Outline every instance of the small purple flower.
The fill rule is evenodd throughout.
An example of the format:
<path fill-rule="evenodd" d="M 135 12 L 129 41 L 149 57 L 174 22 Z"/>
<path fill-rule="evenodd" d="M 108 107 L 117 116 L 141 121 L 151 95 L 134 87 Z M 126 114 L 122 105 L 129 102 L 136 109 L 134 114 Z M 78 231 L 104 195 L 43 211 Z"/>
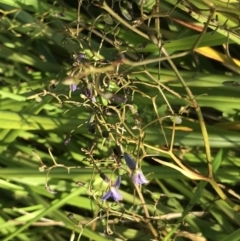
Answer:
<path fill-rule="evenodd" d="M 75 84 L 71 84 L 70 86 L 70 90 L 73 92 L 77 89 L 77 85 Z"/>
<path fill-rule="evenodd" d="M 124 158 L 128 167 L 128 168 L 132 170 L 131 178 L 133 182 L 137 185 L 140 185 L 148 183 L 148 181 L 141 170 L 136 168 L 138 167 L 137 166 L 135 161 L 128 153 L 124 152 Z"/>
<path fill-rule="evenodd" d="M 112 197 L 115 202 L 117 202 L 123 199 L 123 198 L 118 189 L 120 185 L 121 181 L 121 176 L 118 176 L 118 177 L 114 185 L 110 187 L 109 191 L 101 197 L 101 200 L 105 201 L 106 200 L 111 197 Z"/>
<path fill-rule="evenodd" d="M 148 181 L 141 170 L 137 169 L 133 171 L 131 177 L 132 181 L 137 185 L 147 184 L 148 182 Z"/>
<path fill-rule="evenodd" d="M 128 167 L 130 168 L 128 169 L 135 170 L 136 168 L 136 162 L 135 161 L 128 153 L 124 152 L 124 158 Z"/>

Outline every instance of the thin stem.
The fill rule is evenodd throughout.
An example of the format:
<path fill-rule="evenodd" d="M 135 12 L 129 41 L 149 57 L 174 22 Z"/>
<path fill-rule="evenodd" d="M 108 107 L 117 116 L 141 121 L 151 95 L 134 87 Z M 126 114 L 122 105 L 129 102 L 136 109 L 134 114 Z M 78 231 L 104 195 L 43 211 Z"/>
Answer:
<path fill-rule="evenodd" d="M 239 205 L 237 205 L 230 200 L 224 193 L 215 180 L 211 179 L 213 180 L 209 180 L 209 182 L 215 190 L 222 200 L 223 199 L 225 202 L 226 200 L 226 203 L 234 209 L 234 210 L 239 212 L 240 210 L 240 209 Z"/>
<path fill-rule="evenodd" d="M 145 202 L 144 198 L 140 190 L 140 189 L 137 185 L 133 183 L 136 191 L 137 191 L 139 198 L 143 206 L 143 208 L 145 215 L 148 220 L 147 222 L 148 226 L 152 233 L 155 238 L 157 238 L 158 237 L 158 233 L 157 232 L 150 221 L 149 222 L 150 216 L 150 215 L 148 211 L 148 209 Z"/>
<path fill-rule="evenodd" d="M 163 127 L 161 118 L 159 116 L 157 107 L 155 102 L 156 96 L 153 98 L 152 97 L 152 101 L 155 112 L 157 116 L 157 120 L 159 120 L 159 124 L 161 128 L 165 141 L 167 146 L 169 147 L 168 140 L 167 140 L 165 132 Z M 163 97 L 165 97 L 164 94 Z"/>
<path fill-rule="evenodd" d="M 211 154 L 208 136 L 208 134 L 204 120 L 202 115 L 201 110 L 196 101 L 191 91 L 178 71 L 178 70 L 175 65 L 172 61 L 163 45 L 162 48 L 162 52 L 165 56 L 170 65 L 171 66 L 182 85 L 185 89 L 188 95 L 191 102 L 197 113 L 199 122 L 203 137 L 203 139 L 206 151 L 206 155 L 208 166 L 208 174 L 209 178 L 212 178 L 212 171 Z M 149 40 L 150 40 L 150 37 L 144 33 L 137 29 L 132 27 L 130 24 L 125 21 L 111 9 L 109 7 L 105 1 L 104 0 L 102 7 L 111 15 L 121 23 L 128 28 L 139 35 Z"/>
<path fill-rule="evenodd" d="M 213 174 L 212 169 L 211 154 L 209 141 L 208 134 L 203 116 L 200 108 L 197 103 L 197 102 L 188 86 L 186 84 L 184 80 L 178 71 L 174 63 L 173 63 L 170 58 L 168 61 L 170 65 L 174 71 L 176 75 L 179 79 L 182 85 L 185 89 L 189 97 L 192 104 L 196 111 L 198 118 L 201 130 L 203 137 L 204 144 L 206 152 L 206 156 L 208 165 L 208 175 L 211 179 Z M 169 56 L 167 52 L 163 46 L 162 51 L 163 53 L 166 57 Z"/>
<path fill-rule="evenodd" d="M 156 58 L 154 58 L 143 60 L 139 62 L 135 62 L 125 59 L 122 60 L 123 63 L 127 65 L 133 66 L 135 67 L 149 64 L 153 63 L 157 63 L 155 62 L 160 61 L 172 59 L 183 57 L 189 54 L 191 52 L 189 51 L 184 51 L 184 52 L 176 54 L 169 56 L 165 57 L 167 56 L 163 56 Z"/>
<path fill-rule="evenodd" d="M 170 147 L 169 151 L 172 152 L 173 150 L 173 146 L 175 134 L 175 122 L 173 122 L 172 134 L 171 139 Z"/>

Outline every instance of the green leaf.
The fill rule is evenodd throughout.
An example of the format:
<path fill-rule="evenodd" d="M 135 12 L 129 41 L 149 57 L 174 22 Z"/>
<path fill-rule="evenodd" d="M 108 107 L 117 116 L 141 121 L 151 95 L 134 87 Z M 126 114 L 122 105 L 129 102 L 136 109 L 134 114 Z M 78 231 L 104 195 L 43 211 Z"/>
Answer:
<path fill-rule="evenodd" d="M 226 150 L 225 150 L 221 148 L 215 156 L 212 162 L 213 173 L 216 173 L 220 166 L 222 162 L 226 156 L 227 153 Z"/>
<path fill-rule="evenodd" d="M 238 241 L 240 236 L 240 229 L 237 229 L 237 230 L 233 232 L 227 236 L 223 239 L 220 241 Z"/>

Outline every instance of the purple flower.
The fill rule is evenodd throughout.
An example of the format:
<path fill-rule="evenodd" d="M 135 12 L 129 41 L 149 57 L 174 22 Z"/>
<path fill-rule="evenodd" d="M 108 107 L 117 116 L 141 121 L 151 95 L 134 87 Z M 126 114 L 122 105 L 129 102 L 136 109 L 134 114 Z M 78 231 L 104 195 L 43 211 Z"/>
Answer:
<path fill-rule="evenodd" d="M 148 182 L 148 181 L 141 170 L 137 169 L 133 171 L 131 177 L 132 181 L 137 185 L 147 184 Z"/>
<path fill-rule="evenodd" d="M 119 187 L 121 182 L 121 176 L 119 176 L 116 181 L 114 185 L 110 187 L 109 191 L 101 197 L 101 200 L 105 201 L 106 200 L 111 197 L 112 197 L 115 202 L 117 202 L 123 199 L 123 198 L 119 191 L 118 190 Z"/>
<path fill-rule="evenodd" d="M 135 170 L 136 168 L 136 162 L 135 161 L 128 153 L 124 152 L 124 158 L 128 167 L 130 168 L 128 169 Z"/>
<path fill-rule="evenodd" d="M 128 153 L 124 152 L 124 158 L 128 167 L 128 168 L 132 170 L 131 178 L 133 182 L 137 185 L 145 184 L 149 182 L 148 181 L 141 170 L 136 168 L 138 167 L 137 166 L 135 161 Z"/>
<path fill-rule="evenodd" d="M 70 89 L 73 93 L 77 88 L 77 85 L 76 84 L 72 84 L 71 86 L 70 84 Z"/>

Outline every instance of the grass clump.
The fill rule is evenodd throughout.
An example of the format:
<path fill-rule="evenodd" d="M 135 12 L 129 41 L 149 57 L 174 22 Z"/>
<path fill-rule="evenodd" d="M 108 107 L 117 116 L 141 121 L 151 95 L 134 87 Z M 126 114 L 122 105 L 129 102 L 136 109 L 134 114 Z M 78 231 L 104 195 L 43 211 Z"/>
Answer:
<path fill-rule="evenodd" d="M 239 90 L 240 54 L 239 5 L 238 1 L 174 1 L 170 0 L 158 1 L 82 1 L 71 2 L 65 1 L 4 1 L 0 2 L 1 16 L 0 38 L 1 44 L 0 59 L 0 127 L 1 203 L 0 236 L 3 241 L 22 240 L 95 240 L 99 241 L 112 240 L 199 240 L 237 240 L 239 236 L 239 196 L 238 192 L 239 178 Z"/>

